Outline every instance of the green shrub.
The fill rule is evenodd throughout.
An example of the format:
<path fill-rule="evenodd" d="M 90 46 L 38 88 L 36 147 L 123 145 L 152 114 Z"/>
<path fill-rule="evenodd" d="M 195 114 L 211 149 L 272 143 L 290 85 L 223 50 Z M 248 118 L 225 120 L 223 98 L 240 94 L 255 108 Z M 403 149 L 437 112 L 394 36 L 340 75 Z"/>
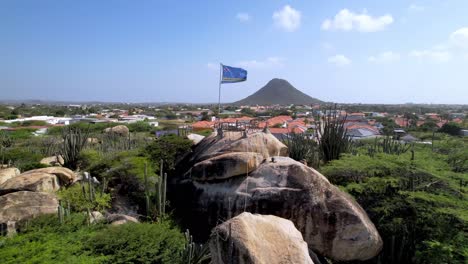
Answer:
<path fill-rule="evenodd" d="M 95 234 L 92 238 L 87 241 L 88 249 L 96 255 L 106 256 L 106 263 L 111 263 L 115 264 L 122 263 L 180 263 L 180 256 L 183 249 L 185 241 L 182 233 L 165 222 L 156 224 L 144 223 L 137 224 L 131 223 L 118 226 L 111 226 Z"/>
<path fill-rule="evenodd" d="M 57 193 L 60 199 L 66 203 L 69 202 L 72 210 L 78 212 L 85 211 L 88 209 L 101 211 L 105 209 L 110 207 L 111 199 L 110 194 L 99 191 L 101 190 L 96 190 L 95 195 L 95 201 L 90 201 L 88 197 L 89 189 L 87 183 L 82 186 L 80 184 L 76 184 L 68 188 L 61 190 Z M 85 192 L 81 189 L 84 188 Z"/>
<path fill-rule="evenodd" d="M 128 127 L 130 132 L 149 132 L 151 131 L 153 127 L 147 122 L 143 121 L 139 121 L 137 122 L 128 124 L 127 127 Z"/>
<path fill-rule="evenodd" d="M 159 164 L 161 159 L 164 161 L 164 166 L 165 170 L 173 170 L 178 158 L 190 151 L 192 143 L 191 141 L 182 137 L 175 135 L 171 134 L 169 135 L 165 135 L 151 142 L 144 150 L 154 163 Z"/>

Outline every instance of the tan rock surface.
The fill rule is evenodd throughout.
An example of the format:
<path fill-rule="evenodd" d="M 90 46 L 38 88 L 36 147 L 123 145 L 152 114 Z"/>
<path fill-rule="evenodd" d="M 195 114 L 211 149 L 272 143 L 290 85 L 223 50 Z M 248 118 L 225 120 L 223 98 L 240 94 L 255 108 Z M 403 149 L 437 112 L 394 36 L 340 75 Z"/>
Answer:
<path fill-rule="evenodd" d="M 67 168 L 63 167 L 48 167 L 46 168 L 35 169 L 33 170 L 27 171 L 21 174 L 22 175 L 26 175 L 28 174 L 41 172 L 55 175 L 59 178 L 62 185 L 68 185 L 75 181 L 77 178 L 76 174 L 71 170 Z"/>
<path fill-rule="evenodd" d="M 6 223 L 9 221 L 17 222 L 29 219 L 45 214 L 52 214 L 57 213 L 58 204 L 58 200 L 53 194 L 40 192 L 20 191 L 0 196 L 0 223 Z"/>
<path fill-rule="evenodd" d="M 124 125 L 118 125 L 113 127 L 107 128 L 103 131 L 106 133 L 113 133 L 117 134 L 121 136 L 128 136 L 129 134 L 129 128 Z"/>
<path fill-rule="evenodd" d="M 263 160 L 263 156 L 261 154 L 253 152 L 233 152 L 219 155 L 200 162 L 193 166 L 191 172 L 194 176 L 193 178 L 199 181 L 227 179 L 228 178 L 241 175 L 246 175 L 258 168 Z"/>
<path fill-rule="evenodd" d="M 53 192 L 59 190 L 60 187 L 57 176 L 50 174 L 42 172 L 34 172 L 36 173 L 22 174 L 6 181 L 0 185 L 0 193 L 7 193 L 19 191 L 49 192 Z"/>
<path fill-rule="evenodd" d="M 213 230 L 210 241 L 210 248 L 213 264 L 239 264 L 243 263 L 256 264 L 314 264 L 309 255 L 307 244 L 303 239 L 301 234 L 295 227 L 291 221 L 271 215 L 260 215 L 247 213 L 243 213 L 218 226 Z"/>
<path fill-rule="evenodd" d="M 11 167 L 12 168 L 6 168 L 0 169 L 0 185 L 6 181 L 10 179 L 19 175 L 20 175 L 20 173 L 19 169 Z"/>

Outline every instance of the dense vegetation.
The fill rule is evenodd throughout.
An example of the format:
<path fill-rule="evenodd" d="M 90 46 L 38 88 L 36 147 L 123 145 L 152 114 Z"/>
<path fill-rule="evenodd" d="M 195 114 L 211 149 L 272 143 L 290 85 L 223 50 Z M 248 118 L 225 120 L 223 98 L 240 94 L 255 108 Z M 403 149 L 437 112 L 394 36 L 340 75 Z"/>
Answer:
<path fill-rule="evenodd" d="M 344 190 L 349 193 L 360 203 L 376 226 L 384 240 L 384 248 L 380 255 L 368 263 L 465 263 L 468 256 L 468 194 L 468 167 L 466 163 L 468 159 L 468 142 L 460 138 L 443 135 L 438 135 L 439 140 L 435 141 L 434 149 L 429 145 L 415 145 L 413 160 L 411 152 L 396 154 L 378 153 L 374 155 L 369 155 L 368 151 L 373 142 L 368 142 L 357 148 L 356 155 L 346 154 L 339 159 L 331 162 L 321 168 L 321 172 L 329 178 L 331 182 L 338 185 Z"/>

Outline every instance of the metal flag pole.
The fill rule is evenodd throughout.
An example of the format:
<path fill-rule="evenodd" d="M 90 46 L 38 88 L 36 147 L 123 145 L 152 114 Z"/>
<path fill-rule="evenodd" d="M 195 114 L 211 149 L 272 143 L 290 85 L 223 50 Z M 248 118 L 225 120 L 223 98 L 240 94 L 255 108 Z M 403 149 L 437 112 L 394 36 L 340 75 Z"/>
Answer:
<path fill-rule="evenodd" d="M 220 118 L 221 110 L 220 97 L 221 99 L 221 86 L 222 82 L 223 66 L 221 62 L 220 65 L 220 71 L 219 88 L 218 105 L 218 118 Z"/>

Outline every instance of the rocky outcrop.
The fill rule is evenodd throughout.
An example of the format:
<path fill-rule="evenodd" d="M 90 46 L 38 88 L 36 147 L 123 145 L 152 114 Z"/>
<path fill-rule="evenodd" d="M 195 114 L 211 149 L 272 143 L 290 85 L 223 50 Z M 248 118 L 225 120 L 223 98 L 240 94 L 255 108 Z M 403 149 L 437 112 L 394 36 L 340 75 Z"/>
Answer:
<path fill-rule="evenodd" d="M 169 187 L 169 199 L 183 219 L 189 219 L 184 224 L 194 232 L 195 237 L 203 238 L 208 236 L 210 229 L 217 225 L 218 219 L 229 219 L 243 212 L 247 212 L 278 216 L 292 221 L 302 234 L 310 249 L 317 253 L 339 261 L 364 260 L 371 258 L 378 254 L 382 246 L 382 241 L 375 227 L 363 209 L 349 196 L 334 186 L 319 172 L 289 158 L 276 155 L 287 153 L 286 147 L 269 133 L 256 133 L 245 136 L 237 132 L 226 132 L 222 137 L 214 135 L 206 138 L 193 149 L 193 154 L 181 161 Z M 202 174 L 203 170 L 196 170 L 194 165 L 232 152 L 255 152 L 265 158 L 249 175 L 243 174 L 223 172 L 224 175 L 236 175 L 228 178 L 208 182 Z M 273 163 L 271 157 L 275 157 Z M 229 164 L 229 168 L 235 168 Z"/>
<path fill-rule="evenodd" d="M 22 174 L 8 180 L 0 185 L 0 194 L 9 193 L 19 191 L 47 192 L 53 192 L 59 190 L 60 187 L 57 176 L 48 173 L 40 172 L 33 172 L 35 173 Z"/>
<path fill-rule="evenodd" d="M 195 164 L 190 171 L 190 172 L 197 181 L 214 180 L 221 180 L 240 175 L 246 175 L 258 168 L 264 158 L 261 154 L 253 152 L 233 152 L 219 155 L 200 162 Z"/>
<path fill-rule="evenodd" d="M 262 155 L 265 160 L 272 156 L 287 156 L 287 147 L 275 137 L 271 134 L 261 132 L 250 134 L 246 138 L 241 132 L 232 132 L 224 131 L 222 137 L 217 133 L 213 133 L 209 136 L 205 138 L 195 147 L 193 155 L 191 155 L 189 160 L 183 161 L 191 165 L 209 158 L 232 152 L 254 152 Z"/>
<path fill-rule="evenodd" d="M 6 181 L 10 179 L 19 175 L 20 175 L 20 173 L 19 169 L 11 167 L 12 168 L 4 168 L 0 169 L 0 185 Z"/>
<path fill-rule="evenodd" d="M 110 133 L 116 134 L 122 136 L 128 136 L 129 134 L 129 128 L 124 125 L 116 125 L 118 126 L 110 127 L 103 130 L 105 131 L 103 132 L 111 134 Z"/>
<path fill-rule="evenodd" d="M 58 201 L 54 195 L 52 194 L 40 192 L 20 191 L 0 196 L 0 223 L 16 222 L 31 219 L 37 216 L 45 214 L 52 214 L 57 213 Z"/>
<path fill-rule="evenodd" d="M 240 264 L 244 263 L 255 264 L 261 264 L 265 263 L 272 264 L 292 263 L 297 264 L 314 264 L 309 255 L 307 244 L 300 233 L 291 221 L 271 215 L 255 215 L 248 213 L 243 213 L 217 226 L 213 231 L 210 240 L 210 248 L 213 264 Z"/>
<path fill-rule="evenodd" d="M 25 175 L 35 173 L 45 173 L 52 174 L 58 177 L 62 185 L 68 185 L 72 183 L 77 180 L 77 177 L 75 173 L 71 170 L 67 168 L 61 167 L 46 167 L 48 168 L 43 168 L 31 170 L 24 173 L 20 175 Z"/>
<path fill-rule="evenodd" d="M 64 162 L 64 161 L 63 157 L 59 155 L 60 156 L 52 156 L 41 159 L 40 163 L 45 165 L 54 166 L 63 166 Z"/>

